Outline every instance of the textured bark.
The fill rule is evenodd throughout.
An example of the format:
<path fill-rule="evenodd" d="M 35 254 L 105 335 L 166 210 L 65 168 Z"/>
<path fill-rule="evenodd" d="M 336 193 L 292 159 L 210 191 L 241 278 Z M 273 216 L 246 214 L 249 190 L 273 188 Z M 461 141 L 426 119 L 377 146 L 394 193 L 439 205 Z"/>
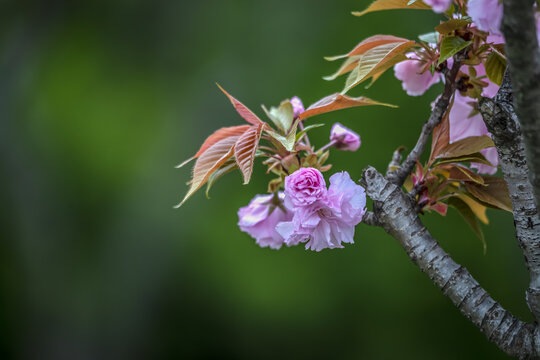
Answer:
<path fill-rule="evenodd" d="M 377 203 L 376 210 L 372 217 L 391 235 L 399 242 L 413 262 L 420 267 L 458 308 L 458 309 L 486 335 L 488 339 L 509 355 L 522 359 L 540 359 L 540 340 L 536 324 L 526 323 L 518 319 L 506 310 L 487 293 L 464 267 L 458 264 L 442 248 L 423 225 L 417 215 L 414 202 L 396 185 L 388 181 L 371 166 L 364 170 L 361 182 L 366 189 L 367 194 Z"/>
<path fill-rule="evenodd" d="M 494 99 L 484 98 L 480 101 L 480 110 L 487 127 L 497 148 L 500 164 L 512 200 L 514 221 L 518 243 L 523 251 L 530 275 L 530 284 L 527 293 L 527 302 L 531 311 L 537 320 L 540 320 L 540 220 L 535 202 L 534 191 L 529 178 L 529 172 L 522 132 L 512 104 L 512 88 L 508 73 L 506 73 L 501 87 Z"/>
<path fill-rule="evenodd" d="M 514 99 L 515 109 L 521 125 L 526 147 L 527 158 L 530 169 L 529 175 L 535 191 L 536 204 L 540 204 L 540 100 L 540 53 L 537 39 L 535 17 L 533 8 L 534 0 L 503 0 L 503 12 L 502 29 L 506 42 L 505 49 L 509 64 L 514 92 Z"/>

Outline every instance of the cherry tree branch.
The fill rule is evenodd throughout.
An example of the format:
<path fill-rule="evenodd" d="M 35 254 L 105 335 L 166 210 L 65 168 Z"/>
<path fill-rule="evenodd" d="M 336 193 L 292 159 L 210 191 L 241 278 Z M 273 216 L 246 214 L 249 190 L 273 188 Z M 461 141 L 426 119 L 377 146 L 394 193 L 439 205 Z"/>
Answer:
<path fill-rule="evenodd" d="M 533 0 L 503 0 L 503 9 L 502 30 L 506 40 L 505 50 L 509 63 L 514 93 L 514 99 L 515 111 L 521 125 L 526 151 L 528 163 L 530 169 L 529 176 L 535 192 L 536 204 L 540 204 L 540 100 L 540 50 L 537 38 Z"/>
<path fill-rule="evenodd" d="M 461 56 L 459 53 L 455 58 L 453 66 L 450 70 L 445 72 L 446 78 L 445 87 L 442 95 L 440 96 L 435 105 L 428 120 L 424 124 L 418 140 L 415 146 L 400 167 L 394 171 L 390 171 L 387 173 L 387 177 L 391 182 L 400 186 L 402 185 L 407 177 L 412 171 L 416 163 L 416 162 L 424 151 L 427 143 L 435 127 L 441 122 L 442 118 L 448 107 L 455 88 L 455 80 L 461 66 Z"/>
<path fill-rule="evenodd" d="M 537 325 L 523 322 L 506 310 L 487 293 L 472 276 L 466 268 L 456 263 L 451 257 L 428 232 L 421 222 L 415 210 L 415 203 L 395 184 L 386 179 L 372 167 L 368 167 L 363 172 L 361 183 L 366 189 L 368 196 L 373 199 L 376 204 L 373 216 L 382 228 L 399 242 L 413 262 L 420 267 L 467 318 L 474 324 L 493 342 L 506 353 L 521 359 L 540 359 L 540 338 Z"/>
<path fill-rule="evenodd" d="M 527 293 L 527 302 L 531 311 L 537 320 L 540 320 L 540 220 L 535 202 L 534 190 L 529 179 L 529 170 L 526 155 L 524 141 L 519 122 L 513 108 L 513 97 L 510 76 L 507 70 L 497 95 L 493 99 L 487 98 L 480 99 L 479 108 L 485 123 L 492 136 L 498 152 L 500 166 L 507 184 L 512 202 L 515 228 L 519 246 L 523 251 L 530 275 L 530 284 Z"/>

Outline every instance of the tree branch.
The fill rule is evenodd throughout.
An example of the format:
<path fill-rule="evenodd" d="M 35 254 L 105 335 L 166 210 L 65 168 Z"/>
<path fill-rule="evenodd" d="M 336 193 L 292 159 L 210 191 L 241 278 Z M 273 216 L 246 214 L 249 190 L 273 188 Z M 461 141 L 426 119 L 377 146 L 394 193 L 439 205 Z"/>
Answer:
<path fill-rule="evenodd" d="M 412 171 L 416 163 L 416 162 L 424 151 L 426 145 L 434 129 L 441 121 L 443 116 L 447 109 L 451 98 L 455 89 L 455 80 L 461 66 L 461 62 L 460 55 L 455 57 L 453 66 L 450 70 L 446 72 L 446 81 L 443 93 L 437 101 L 427 122 L 424 123 L 421 133 L 414 148 L 409 154 L 406 159 L 400 167 L 394 171 L 387 173 L 387 177 L 391 182 L 400 186 L 402 185 L 407 177 Z"/>
<path fill-rule="evenodd" d="M 383 228 L 399 242 L 413 262 L 420 267 L 458 308 L 462 314 L 470 320 L 487 336 L 488 340 L 493 342 L 501 349 L 508 354 L 522 359 L 532 359 L 540 357 L 540 339 L 536 324 L 526 323 L 520 320 L 507 311 L 488 294 L 471 275 L 466 268 L 458 264 L 446 253 L 423 225 L 415 212 L 414 203 L 397 185 L 390 182 L 372 167 L 368 167 L 363 172 L 361 183 L 366 189 L 367 194 L 378 204 L 375 216 Z"/>
<path fill-rule="evenodd" d="M 503 0 L 503 9 L 502 30 L 506 40 L 505 50 L 509 63 L 514 93 L 514 100 L 515 110 L 522 128 L 528 163 L 530 168 L 529 176 L 535 192 L 536 204 L 540 204 L 540 100 L 540 50 L 537 39 L 535 17 L 532 0 Z"/>
<path fill-rule="evenodd" d="M 514 221 L 518 243 L 524 254 L 526 263 L 530 274 L 530 284 L 527 293 L 527 302 L 531 311 L 537 320 L 540 320 L 540 220 L 536 206 L 533 187 L 529 180 L 528 173 L 529 173 L 523 138 L 519 123 L 512 105 L 512 88 L 508 71 L 504 76 L 502 85 L 494 99 L 486 98 L 481 99 L 479 103 L 480 112 L 496 146 L 502 171 L 512 200 Z"/>

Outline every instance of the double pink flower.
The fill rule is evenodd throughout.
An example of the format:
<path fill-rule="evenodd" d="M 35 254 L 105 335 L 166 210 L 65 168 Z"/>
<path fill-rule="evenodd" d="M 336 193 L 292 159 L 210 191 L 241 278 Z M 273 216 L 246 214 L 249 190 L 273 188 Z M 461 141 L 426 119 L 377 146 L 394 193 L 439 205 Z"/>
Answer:
<path fill-rule="evenodd" d="M 283 198 L 287 212 L 277 208 L 271 213 L 268 212 L 269 207 L 261 208 L 261 203 L 269 203 L 261 200 L 261 196 L 257 196 L 250 204 L 239 211 L 239 224 L 241 229 L 256 239 L 259 245 L 278 248 L 284 243 L 289 246 L 306 243 L 306 249 L 318 251 L 327 248 L 342 248 L 344 243 L 353 243 L 354 231 L 355 226 L 360 223 L 366 210 L 366 196 L 364 188 L 354 183 L 346 172 L 337 173 L 330 177 L 330 186 L 327 190 L 325 180 L 319 170 L 312 168 L 301 168 L 285 179 L 285 190 Z"/>

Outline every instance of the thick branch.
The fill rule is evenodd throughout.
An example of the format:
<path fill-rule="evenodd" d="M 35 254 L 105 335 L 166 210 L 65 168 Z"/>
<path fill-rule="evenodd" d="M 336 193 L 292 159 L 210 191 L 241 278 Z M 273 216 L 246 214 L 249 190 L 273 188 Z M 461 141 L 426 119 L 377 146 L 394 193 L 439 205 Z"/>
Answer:
<path fill-rule="evenodd" d="M 522 133 L 512 105 L 512 90 L 509 76 L 506 72 L 502 85 L 494 99 L 484 98 L 480 100 L 480 110 L 487 127 L 496 146 L 502 171 L 512 200 L 514 221 L 518 243 L 523 251 L 530 275 L 530 284 L 527 293 L 527 302 L 536 319 L 540 321 L 540 220 L 535 202 L 534 191 L 528 176 L 529 172 Z"/>
<path fill-rule="evenodd" d="M 458 308 L 462 314 L 474 323 L 487 337 L 491 341 L 508 354 L 523 359 L 538 359 L 540 352 L 540 340 L 536 325 L 523 322 L 506 310 L 487 293 L 464 267 L 458 264 L 446 253 L 423 225 L 415 212 L 414 203 L 398 186 L 388 181 L 371 166 L 364 170 L 361 182 L 366 189 L 367 193 L 378 205 L 375 215 L 383 228 L 399 242 L 405 250 L 412 261 L 420 267 Z"/>
<path fill-rule="evenodd" d="M 445 87 L 443 93 L 437 101 L 427 122 L 423 125 L 421 133 L 414 148 L 409 154 L 399 169 L 387 173 L 388 178 L 391 182 L 400 186 L 402 185 L 407 177 L 412 171 L 417 161 L 423 152 L 435 127 L 441 122 L 442 118 L 448 107 L 451 98 L 455 89 L 455 80 L 462 62 L 457 55 L 451 70 L 446 73 L 446 78 Z"/>
<path fill-rule="evenodd" d="M 503 0 L 504 9 L 502 27 L 506 42 L 505 49 L 511 71 L 511 75 L 514 93 L 515 110 L 520 122 L 526 147 L 527 158 L 530 169 L 529 175 L 535 191 L 536 204 L 540 204 L 540 80 L 540 50 L 537 39 L 535 17 L 532 0 Z"/>

